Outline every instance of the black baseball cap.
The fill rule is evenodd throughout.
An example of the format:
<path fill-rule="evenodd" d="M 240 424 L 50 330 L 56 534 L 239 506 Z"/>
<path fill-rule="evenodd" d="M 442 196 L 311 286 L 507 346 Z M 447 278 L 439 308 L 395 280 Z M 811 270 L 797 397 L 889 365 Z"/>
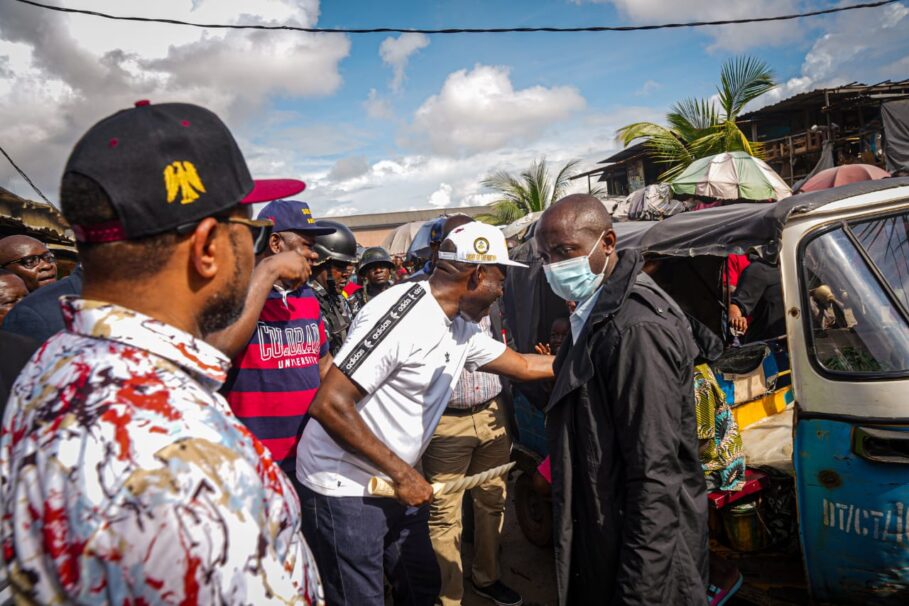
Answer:
<path fill-rule="evenodd" d="M 79 140 L 68 159 L 64 173 L 76 173 L 92 179 L 102 187 L 110 199 L 119 219 L 97 225 L 72 225 L 77 241 L 95 243 L 134 239 L 166 232 L 229 210 L 238 205 L 269 201 L 295 195 L 305 189 L 305 182 L 289 179 L 253 180 L 236 142 L 227 127 L 213 112 L 195 105 L 179 103 L 152 104 L 147 101 L 138 101 L 133 108 L 122 110 L 98 122 Z"/>

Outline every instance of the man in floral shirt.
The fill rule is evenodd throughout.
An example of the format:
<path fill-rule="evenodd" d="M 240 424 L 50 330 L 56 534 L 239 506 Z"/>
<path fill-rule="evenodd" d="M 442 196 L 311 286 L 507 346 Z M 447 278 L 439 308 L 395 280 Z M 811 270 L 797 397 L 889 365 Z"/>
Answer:
<path fill-rule="evenodd" d="M 253 182 L 233 137 L 216 115 L 194 105 L 142 103 L 99 122 L 79 141 L 68 161 L 61 187 L 61 206 L 76 235 L 85 280 L 82 298 L 66 297 L 62 304 L 66 328 L 41 347 L 15 383 L 0 435 L 0 543 L 6 576 L 17 599 L 34 603 L 142 603 L 321 604 L 322 591 L 315 565 L 301 534 L 299 502 L 290 483 L 262 446 L 239 422 L 216 391 L 225 378 L 229 359 L 201 339 L 235 320 L 242 308 L 253 264 L 254 246 L 265 242 L 268 222 L 250 221 L 247 204 L 295 194 L 305 187 L 294 181 Z"/>

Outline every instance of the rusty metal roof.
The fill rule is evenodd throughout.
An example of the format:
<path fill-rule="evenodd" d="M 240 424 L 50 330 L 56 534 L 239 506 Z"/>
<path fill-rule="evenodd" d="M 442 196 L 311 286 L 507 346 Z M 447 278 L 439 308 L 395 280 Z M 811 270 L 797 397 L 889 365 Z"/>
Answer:
<path fill-rule="evenodd" d="M 74 236 L 68 224 L 58 209 L 49 204 L 26 199 L 0 187 L 0 237 L 15 234 L 26 234 L 34 237 L 48 244 L 55 244 L 71 248 L 74 244 Z"/>
<path fill-rule="evenodd" d="M 870 85 L 854 82 L 837 87 L 816 89 L 797 94 L 772 104 L 739 116 L 737 121 L 747 121 L 763 115 L 786 112 L 807 107 L 826 106 L 825 96 L 830 99 L 830 106 L 839 105 L 862 101 L 882 100 L 909 96 L 909 79 L 894 82 L 889 80 Z"/>

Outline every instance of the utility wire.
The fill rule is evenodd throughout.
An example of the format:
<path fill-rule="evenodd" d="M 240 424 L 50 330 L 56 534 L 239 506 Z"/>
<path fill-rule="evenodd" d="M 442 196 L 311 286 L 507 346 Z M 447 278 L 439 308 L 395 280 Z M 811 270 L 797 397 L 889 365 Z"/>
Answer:
<path fill-rule="evenodd" d="M 369 28 L 318 28 L 287 25 L 239 24 L 216 24 L 192 22 L 170 19 L 115 15 L 90 10 L 69 8 L 45 4 L 31 0 L 14 0 L 21 3 L 49 10 L 66 13 L 86 15 L 113 20 L 168 24 L 213 29 L 297 31 L 295 32 L 361 34 L 385 33 L 460 34 L 555 32 L 559 33 L 578 32 L 620 32 L 653 30 L 770 22 L 791 20 L 861 9 L 874 8 L 898 2 L 901 0 L 885 0 L 780 16 L 708 21 L 631 26 L 548 27 L 476 28 L 456 28 L 430 29 L 387 27 Z"/>
<path fill-rule="evenodd" d="M 28 176 L 13 160 L 5 150 L 0 145 L 0 152 L 9 162 L 12 166 L 19 174 L 34 190 L 43 200 L 49 204 L 52 204 L 49 199 L 45 196 L 32 180 Z"/>

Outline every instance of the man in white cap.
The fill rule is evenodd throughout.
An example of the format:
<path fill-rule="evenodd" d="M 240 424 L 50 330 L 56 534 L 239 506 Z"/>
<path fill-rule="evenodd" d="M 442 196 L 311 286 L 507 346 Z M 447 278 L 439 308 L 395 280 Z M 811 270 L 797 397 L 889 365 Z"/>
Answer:
<path fill-rule="evenodd" d="M 505 239 L 497 228 L 477 222 L 456 228 L 440 246 L 438 265 L 428 281 L 396 285 L 377 296 L 360 312 L 309 410 L 313 420 L 307 425 L 298 450 L 297 477 L 303 486 L 304 534 L 314 548 L 329 604 L 384 605 L 383 577 L 390 578 L 396 604 L 433 604 L 440 592 L 440 575 L 428 532 L 428 505 L 434 494 L 431 486 L 414 467 L 428 444 L 451 395 L 451 391 L 465 367 L 500 374 L 521 381 L 552 378 L 552 357 L 516 353 L 482 331 L 476 322 L 487 314 L 492 303 L 501 296 L 506 266 L 525 267 L 509 259 Z M 396 486 L 397 500 L 368 496 L 367 486 L 372 475 L 390 478 Z"/>

